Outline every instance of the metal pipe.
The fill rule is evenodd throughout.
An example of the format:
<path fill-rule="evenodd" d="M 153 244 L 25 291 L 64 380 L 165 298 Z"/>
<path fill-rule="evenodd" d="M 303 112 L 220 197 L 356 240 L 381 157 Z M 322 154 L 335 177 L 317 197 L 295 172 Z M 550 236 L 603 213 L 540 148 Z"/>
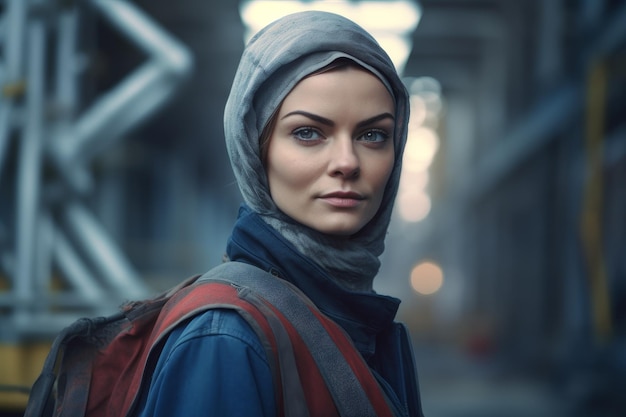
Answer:
<path fill-rule="evenodd" d="M 95 278 L 87 268 L 74 249 L 62 229 L 55 227 L 54 233 L 55 235 L 55 241 L 53 249 L 53 253 L 54 259 L 64 276 L 81 297 L 88 303 L 96 305 L 101 304 L 106 298 L 105 293 Z"/>
<path fill-rule="evenodd" d="M 150 61 L 131 74 L 115 88 L 106 94 L 88 110 L 84 114 L 66 137 L 60 138 L 58 146 L 54 151 L 61 167 L 71 167 L 88 163 L 90 158 L 105 147 L 142 122 L 164 104 L 181 83 L 191 73 L 193 58 L 187 48 L 164 31 L 137 8 L 126 1 L 112 0 L 92 0 L 91 2 L 104 17 L 135 44 L 150 56 Z M 82 178 L 69 174 L 70 181 L 76 181 Z"/>
<path fill-rule="evenodd" d="M 66 314 L 57 313 L 53 315 L 47 314 L 37 314 L 27 318 L 22 318 L 16 322 L 16 329 L 19 329 L 19 335 L 24 338 L 33 337 L 39 338 L 43 336 L 47 336 L 51 337 L 56 335 L 63 329 L 71 324 L 79 318 L 80 318 L 79 314 L 65 313 Z"/>
<path fill-rule="evenodd" d="M 78 12 L 75 6 L 70 9 L 65 9 L 58 18 L 58 41 L 56 51 L 55 101 L 60 112 L 55 123 L 54 140 L 49 143 L 47 151 L 51 151 L 53 161 L 57 163 L 57 167 L 72 190 L 76 192 L 85 193 L 92 188 L 92 179 L 85 166 L 76 163 L 70 159 L 69 155 L 63 155 L 64 146 L 66 137 L 71 135 L 70 129 L 72 128 L 74 114 L 77 109 L 77 76 L 78 66 L 75 53 L 78 27 Z"/>
<path fill-rule="evenodd" d="M 14 280 L 14 291 L 16 299 L 22 301 L 16 310 L 17 315 L 26 311 L 33 300 L 33 294 L 36 257 L 36 237 L 37 233 L 36 224 L 38 218 L 41 183 L 41 175 L 44 92 L 45 54 L 45 29 L 42 20 L 33 20 L 29 23 L 28 32 L 28 86 L 26 98 L 26 125 L 24 136 L 20 142 L 17 178 L 17 203 L 16 210 L 17 216 L 16 239 L 16 264 Z"/>
<path fill-rule="evenodd" d="M 186 47 L 159 26 L 138 8 L 128 1 L 118 0 L 90 0 L 96 9 L 113 25 L 124 34 L 137 46 L 151 56 L 161 62 L 163 69 L 177 77 L 184 77 L 188 75 L 192 67 L 192 55 Z"/>
<path fill-rule="evenodd" d="M 20 78 L 23 77 L 23 58 L 25 30 L 26 10 L 28 2 L 21 0 L 11 0 L 8 5 L 6 14 L 7 18 L 7 22 L 5 36 L 6 40 L 5 47 L 5 61 L 6 65 L 2 80 L 3 96 L 0 102 L 0 181 L 3 170 L 3 163 L 8 145 L 11 128 L 13 111 L 13 100 L 19 91 Z"/>
<path fill-rule="evenodd" d="M 9 233 L 5 229 L 5 225 L 0 221 L 0 272 L 3 272 L 8 277 L 14 276 L 15 272 L 15 262 L 14 255 L 13 251 L 11 251 L 8 243 L 8 239 L 5 238 L 5 233 Z"/>
<path fill-rule="evenodd" d="M 47 297 L 39 301 L 40 307 L 39 311 L 29 314 L 28 318 L 39 315 L 44 315 L 71 314 L 69 310 L 74 310 L 74 312 L 79 313 L 77 310 L 81 310 L 79 315 L 92 317 L 98 315 L 111 314 L 119 310 L 119 306 L 125 301 L 121 297 L 104 299 L 100 300 L 96 303 L 85 299 L 81 294 L 71 291 L 65 291 L 51 294 Z M 9 294 L 0 294 L 0 308 L 14 308 L 19 305 L 18 301 Z M 50 312 L 51 309 L 64 310 L 65 314 L 58 311 Z M 0 340 L 4 339 L 2 332 L 0 330 Z M 21 329 L 15 329 L 19 333 Z"/>
<path fill-rule="evenodd" d="M 138 277 L 132 267 L 112 240 L 94 217 L 79 202 L 68 202 L 64 209 L 64 220 L 72 235 L 101 275 L 104 281 L 119 293 L 130 299 L 139 299 L 144 298 L 151 292 Z"/>
<path fill-rule="evenodd" d="M 164 103 L 174 90 L 176 86 L 164 76 L 163 70 L 158 63 L 151 62 L 144 65 L 127 77 L 113 90 L 102 97 L 77 120 L 66 138 L 60 138 L 54 144 L 56 154 L 61 157 L 62 165 L 66 169 L 71 169 L 77 164 L 83 166 L 95 155 L 152 114 Z M 71 181 L 78 180 L 74 177 Z"/>
<path fill-rule="evenodd" d="M 76 44 L 78 25 L 78 12 L 76 6 L 70 8 L 69 6 L 63 9 L 58 19 L 58 38 L 56 51 L 55 90 L 55 100 L 61 111 L 61 117 L 60 121 L 67 123 L 69 120 L 69 116 L 73 114 L 76 109 L 77 95 L 77 90 L 76 75 L 78 70 L 76 56 Z"/>
<path fill-rule="evenodd" d="M 40 206 L 38 210 L 35 227 L 37 231 L 35 243 L 35 257 L 33 260 L 34 268 L 32 294 L 34 300 L 31 311 L 42 311 L 46 306 L 39 301 L 46 298 L 49 294 L 51 281 L 52 265 L 52 249 L 54 246 L 53 237 L 52 220 L 49 212 L 40 202 Z"/>

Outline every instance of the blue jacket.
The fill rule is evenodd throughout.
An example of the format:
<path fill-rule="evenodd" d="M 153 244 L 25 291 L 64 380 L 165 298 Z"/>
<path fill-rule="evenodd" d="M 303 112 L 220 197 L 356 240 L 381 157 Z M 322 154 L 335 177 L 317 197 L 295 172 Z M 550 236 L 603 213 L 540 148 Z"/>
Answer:
<path fill-rule="evenodd" d="M 217 309 L 202 314 L 177 327 L 168 338 L 158 360 L 148 389 L 141 394 L 138 411 L 138 416 L 276 416 L 277 412 L 270 368 L 262 344 L 251 327 L 234 311 Z M 338 286 L 319 267 L 303 256 L 257 215 L 243 206 L 227 247 L 227 253 L 231 260 L 253 264 L 295 284 L 328 316 L 338 323 L 350 336 L 395 407 L 408 416 L 422 416 L 414 362 L 407 333 L 402 325 L 393 322 L 399 303 L 397 299 L 371 293 L 353 293 Z"/>

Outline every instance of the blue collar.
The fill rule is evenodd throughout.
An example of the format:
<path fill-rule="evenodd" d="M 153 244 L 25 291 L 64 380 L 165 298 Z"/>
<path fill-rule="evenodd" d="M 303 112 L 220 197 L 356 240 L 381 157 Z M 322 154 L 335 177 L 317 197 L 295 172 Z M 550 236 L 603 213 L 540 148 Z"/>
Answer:
<path fill-rule="evenodd" d="M 342 327 L 351 337 L 359 351 L 367 358 L 374 354 L 376 347 L 376 338 L 379 333 L 391 326 L 400 303 L 399 299 L 374 293 L 352 292 L 338 285 L 319 266 L 299 252 L 273 228 L 266 223 L 254 212 L 242 204 L 238 218 L 227 245 L 227 254 L 231 260 L 249 263 L 261 268 L 290 282 L 302 290 L 316 305 L 319 309 Z"/>

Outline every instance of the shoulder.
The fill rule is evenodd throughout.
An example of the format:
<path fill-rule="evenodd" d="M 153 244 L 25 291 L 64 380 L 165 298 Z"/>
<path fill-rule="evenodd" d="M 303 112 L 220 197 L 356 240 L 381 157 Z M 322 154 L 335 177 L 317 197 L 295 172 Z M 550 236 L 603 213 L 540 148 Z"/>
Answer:
<path fill-rule="evenodd" d="M 141 397 L 138 408 L 140 416 L 164 417 L 198 415 L 213 417 L 228 415 L 246 415 L 269 416 L 275 415 L 273 378 L 263 345 L 250 325 L 236 311 L 218 308 L 206 311 L 179 325 L 169 334 L 159 355 L 148 384 Z M 248 400 L 241 401 L 242 396 Z"/>
<path fill-rule="evenodd" d="M 193 349 L 193 345 L 210 345 L 214 347 L 218 345 L 225 345 L 231 347 L 235 345 L 250 349 L 260 357 L 266 360 L 265 350 L 261 341 L 251 326 L 237 311 L 230 309 L 217 308 L 206 311 L 183 323 L 174 328 L 168 337 L 161 356 L 174 353 L 179 350 Z"/>

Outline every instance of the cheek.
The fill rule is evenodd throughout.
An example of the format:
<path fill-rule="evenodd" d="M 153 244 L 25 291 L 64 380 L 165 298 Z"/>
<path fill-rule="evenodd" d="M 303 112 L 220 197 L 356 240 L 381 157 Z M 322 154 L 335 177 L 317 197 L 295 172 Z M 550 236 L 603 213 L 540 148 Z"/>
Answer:
<path fill-rule="evenodd" d="M 287 188 L 292 188 L 296 187 L 299 182 L 298 176 L 293 173 L 291 168 L 288 163 L 285 161 L 278 166 L 269 166 L 268 171 L 268 179 L 271 193 L 275 190 Z"/>
<path fill-rule="evenodd" d="M 275 201 L 284 199 L 283 191 L 288 191 L 292 192 L 301 188 L 306 185 L 307 169 L 300 159 L 294 157 L 293 153 L 287 152 L 283 152 L 279 149 L 275 148 L 270 148 L 268 154 L 266 171 L 270 189 L 270 194 Z"/>

